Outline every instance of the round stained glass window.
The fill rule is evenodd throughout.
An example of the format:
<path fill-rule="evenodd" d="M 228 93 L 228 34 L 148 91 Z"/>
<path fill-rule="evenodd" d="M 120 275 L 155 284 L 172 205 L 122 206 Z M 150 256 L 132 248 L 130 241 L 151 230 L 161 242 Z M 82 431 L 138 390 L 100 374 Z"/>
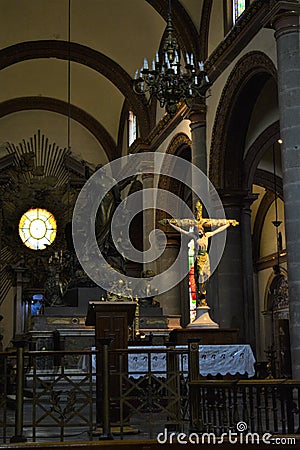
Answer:
<path fill-rule="evenodd" d="M 36 209 L 31 209 L 24 213 L 21 218 L 19 224 L 19 234 L 21 239 L 25 245 L 31 249 L 36 250 L 43 250 L 48 246 L 52 244 L 55 239 L 57 230 L 56 221 L 53 214 L 44 209 L 38 208 L 34 208 Z"/>

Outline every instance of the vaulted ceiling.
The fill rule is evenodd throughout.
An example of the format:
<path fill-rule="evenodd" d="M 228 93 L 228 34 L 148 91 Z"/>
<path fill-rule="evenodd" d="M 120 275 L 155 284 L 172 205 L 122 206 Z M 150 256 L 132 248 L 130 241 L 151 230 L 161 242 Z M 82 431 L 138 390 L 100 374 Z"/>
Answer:
<path fill-rule="evenodd" d="M 106 162 L 120 155 L 122 151 L 123 127 L 122 112 L 130 106 L 138 117 L 141 136 L 146 136 L 157 119 L 143 99 L 133 93 L 131 81 L 136 69 L 142 67 L 144 56 L 151 60 L 159 48 L 165 30 L 168 11 L 168 0 L 21 0 L 1 0 L 0 59 L 0 156 L 5 155 L 7 143 L 17 145 L 24 140 L 29 141 L 39 131 L 52 143 L 61 148 L 67 147 L 69 141 L 73 155 L 93 165 Z M 206 54 L 205 37 L 199 35 L 202 7 L 208 13 L 210 1 L 188 0 L 172 0 L 172 12 L 174 25 L 183 51 L 190 51 L 203 58 Z"/>

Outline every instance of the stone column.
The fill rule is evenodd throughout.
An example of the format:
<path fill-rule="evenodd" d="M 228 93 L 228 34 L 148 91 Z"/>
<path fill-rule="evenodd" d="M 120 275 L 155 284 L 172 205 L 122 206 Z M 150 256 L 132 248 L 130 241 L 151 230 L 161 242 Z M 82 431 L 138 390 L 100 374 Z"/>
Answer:
<path fill-rule="evenodd" d="M 180 288 L 179 283 L 172 288 L 168 291 L 161 295 L 156 298 L 160 302 L 160 306 L 164 308 L 163 309 L 164 315 L 170 316 L 174 315 L 178 315 L 182 314 L 181 307 L 181 303 Z M 159 273 L 162 273 L 170 267 L 173 263 L 177 257 L 180 245 L 180 237 L 177 237 L 174 232 L 167 235 L 167 243 L 162 257 L 159 258 L 157 266 L 159 270 Z"/>
<path fill-rule="evenodd" d="M 241 221 L 240 225 L 241 229 L 242 245 L 243 290 L 244 308 L 245 340 L 251 345 L 254 352 L 256 348 L 255 333 L 255 311 L 254 296 L 253 273 L 252 241 L 251 230 L 251 212 L 250 205 L 256 200 L 258 196 L 257 194 L 250 194 L 244 198 L 241 214 Z"/>
<path fill-rule="evenodd" d="M 191 162 L 207 176 L 207 161 L 206 138 L 206 110 L 207 110 L 204 100 L 194 104 L 188 113 L 187 117 L 190 121 L 191 138 L 192 142 L 191 153 Z M 198 200 L 193 193 L 192 207 L 195 208 L 195 204 L 197 200 Z M 195 180 L 192 180 L 192 186 L 195 186 Z"/>
<path fill-rule="evenodd" d="M 273 21 L 277 46 L 278 80 L 279 107 L 280 117 L 280 131 L 282 142 L 282 153 L 283 187 L 285 206 L 285 221 L 289 293 L 290 315 L 290 333 L 293 377 L 300 380 L 300 235 L 299 231 L 300 219 L 300 100 L 300 3 L 285 2 L 284 7 L 290 7 L 288 11 L 282 11 L 278 6 L 278 12 Z"/>
<path fill-rule="evenodd" d="M 206 116 L 207 108 L 204 100 L 194 104 L 186 117 L 190 120 L 190 125 L 192 145 L 192 155 L 191 162 L 206 175 L 208 174 L 207 161 L 206 134 Z M 217 314 L 218 306 L 218 282 L 217 271 L 215 271 L 210 278 L 207 287 L 207 300 L 208 304 L 211 309 L 211 316 L 218 322 Z M 193 207 L 197 199 L 193 198 Z"/>
<path fill-rule="evenodd" d="M 227 230 L 227 237 L 224 252 L 219 265 L 218 270 L 219 300 L 217 320 L 221 328 L 239 328 L 239 341 L 246 342 L 245 331 L 244 302 L 243 271 L 242 242 L 241 214 L 243 194 L 239 193 L 222 193 L 221 197 L 227 219 L 236 219 L 241 225 L 233 227 L 231 225 Z"/>
<path fill-rule="evenodd" d="M 175 260 L 178 254 L 179 244 L 178 240 L 171 236 L 168 236 L 166 248 L 161 257 L 152 262 L 143 262 L 143 270 L 153 270 L 155 274 L 162 273 L 168 268 L 170 267 Z M 168 291 L 156 297 L 156 299 L 160 304 L 163 309 L 163 313 L 167 316 L 174 315 L 181 315 L 180 292 L 180 287 L 178 284 Z M 149 247 L 149 233 L 157 227 L 155 209 L 147 209 L 143 208 L 143 247 L 145 252 Z M 143 189 L 154 188 L 154 175 L 151 173 L 144 173 L 142 178 L 143 182 Z"/>
<path fill-rule="evenodd" d="M 23 299 L 23 275 L 26 269 L 24 267 L 15 266 L 13 269 L 16 275 L 16 284 L 15 307 L 15 315 L 14 313 L 15 320 L 14 335 L 14 339 L 23 334 L 24 332 L 24 322 Z"/>
<path fill-rule="evenodd" d="M 192 163 L 197 167 L 205 174 L 207 174 L 207 163 L 206 140 L 206 111 L 207 109 L 204 101 L 194 105 L 189 112 L 187 117 L 190 121 L 190 125 L 192 141 Z"/>
<path fill-rule="evenodd" d="M 143 248 L 145 252 L 150 246 L 149 239 L 149 235 L 152 230 L 156 228 L 155 225 L 155 217 L 154 210 L 150 209 L 146 209 L 143 204 Z M 142 177 L 143 189 L 149 189 L 154 187 L 154 173 L 144 173 Z M 143 271 L 148 270 L 152 270 L 156 273 L 157 271 L 156 266 L 156 262 L 154 261 L 152 262 L 143 262 Z"/>

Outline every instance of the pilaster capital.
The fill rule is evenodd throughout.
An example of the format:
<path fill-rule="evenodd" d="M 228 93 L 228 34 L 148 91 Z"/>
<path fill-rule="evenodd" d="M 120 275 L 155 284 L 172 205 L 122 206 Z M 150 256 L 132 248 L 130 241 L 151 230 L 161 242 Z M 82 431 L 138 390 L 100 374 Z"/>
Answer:
<path fill-rule="evenodd" d="M 240 190 L 223 190 L 219 189 L 218 192 L 224 207 L 238 207 L 242 208 L 244 204 L 244 203 L 249 198 L 249 193 L 248 191 Z"/>
<path fill-rule="evenodd" d="M 206 117 L 207 107 L 205 103 L 205 100 L 201 99 L 197 100 L 197 102 L 196 100 L 188 111 L 186 115 L 186 118 L 191 121 L 190 125 L 191 127 L 196 124 L 205 124 L 206 122 Z"/>
<path fill-rule="evenodd" d="M 253 193 L 249 193 L 248 195 L 244 197 L 242 202 L 243 204 L 243 209 L 245 210 L 250 209 L 250 207 L 254 201 L 258 199 L 259 195 L 260 194 Z"/>
<path fill-rule="evenodd" d="M 272 17 L 270 21 L 272 26 L 275 30 L 275 38 L 277 39 L 284 34 L 287 34 L 295 31 L 296 30 L 300 31 L 300 3 L 293 0 L 292 1 L 287 0 L 283 1 L 279 1 L 275 3 L 271 11 Z"/>

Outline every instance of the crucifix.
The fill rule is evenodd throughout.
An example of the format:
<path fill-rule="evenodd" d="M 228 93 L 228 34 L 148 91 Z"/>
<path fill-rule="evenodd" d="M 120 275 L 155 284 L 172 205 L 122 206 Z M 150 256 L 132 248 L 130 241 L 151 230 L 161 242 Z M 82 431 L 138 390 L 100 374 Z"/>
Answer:
<path fill-rule="evenodd" d="M 206 294 L 206 282 L 210 275 L 210 264 L 208 250 L 208 242 L 209 238 L 223 231 L 231 225 L 235 226 L 239 224 L 235 219 L 224 219 L 204 218 L 202 215 L 202 205 L 200 201 L 197 201 L 195 207 L 195 219 L 189 219 L 164 219 L 160 222 L 164 225 L 168 224 L 178 231 L 194 240 L 197 255 L 195 261 L 194 270 L 194 274 L 197 290 L 197 307 L 207 307 Z M 205 228 L 209 228 L 213 231 L 206 231 Z M 190 231 L 191 227 L 194 230 Z"/>

